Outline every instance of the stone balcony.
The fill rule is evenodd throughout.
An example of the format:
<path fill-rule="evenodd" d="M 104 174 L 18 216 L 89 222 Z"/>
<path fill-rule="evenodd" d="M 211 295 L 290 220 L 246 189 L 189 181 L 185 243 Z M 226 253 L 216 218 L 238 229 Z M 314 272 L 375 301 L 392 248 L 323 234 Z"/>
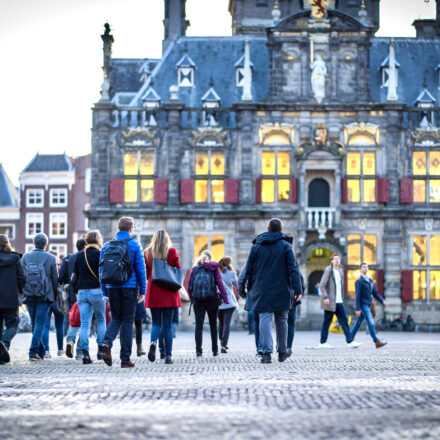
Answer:
<path fill-rule="evenodd" d="M 329 207 L 305 207 L 306 215 L 306 226 L 307 230 L 316 230 L 319 234 L 319 239 L 324 239 L 326 231 L 334 228 L 335 220 L 335 208 Z"/>

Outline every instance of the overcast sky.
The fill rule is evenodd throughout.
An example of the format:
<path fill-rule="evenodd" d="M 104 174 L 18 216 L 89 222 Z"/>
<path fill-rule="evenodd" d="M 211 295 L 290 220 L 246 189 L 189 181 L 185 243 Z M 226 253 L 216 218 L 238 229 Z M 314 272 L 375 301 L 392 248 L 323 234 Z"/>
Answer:
<path fill-rule="evenodd" d="M 113 57 L 160 57 L 163 32 L 163 0 L 0 0 L 0 161 L 13 181 L 18 184 L 18 175 L 36 153 L 65 153 L 74 156 L 90 153 L 91 106 L 99 99 L 99 90 L 102 79 L 102 43 L 100 36 L 103 32 L 103 24 L 107 21 L 111 24 L 114 37 Z M 377 36 L 415 36 L 411 23 L 416 18 L 433 18 L 435 14 L 435 0 L 427 4 L 424 0 L 381 0 L 381 28 Z M 187 17 L 191 23 L 187 35 L 231 35 L 231 19 L 227 9 L 228 0 L 187 0 Z"/>

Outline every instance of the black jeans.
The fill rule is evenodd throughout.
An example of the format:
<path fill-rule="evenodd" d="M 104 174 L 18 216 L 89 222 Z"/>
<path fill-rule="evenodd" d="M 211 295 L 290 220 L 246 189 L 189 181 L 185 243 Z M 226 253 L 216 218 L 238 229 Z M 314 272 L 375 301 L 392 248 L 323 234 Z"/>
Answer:
<path fill-rule="evenodd" d="M 230 331 L 232 317 L 235 310 L 235 307 L 231 308 L 219 310 L 218 316 L 219 324 L 219 338 L 221 342 L 221 347 L 227 347 Z"/>
<path fill-rule="evenodd" d="M 112 347 L 113 342 L 116 338 L 119 331 L 120 331 L 120 342 L 121 346 L 120 355 L 121 362 L 126 362 L 130 360 L 132 348 L 133 332 L 133 326 L 137 300 L 137 288 L 110 288 L 112 289 L 107 289 L 109 297 L 112 319 L 106 331 L 103 343 L 104 344 Z"/>
<path fill-rule="evenodd" d="M 0 308 L 0 339 L 5 345 L 9 351 L 11 341 L 17 332 L 19 321 L 19 316 L 18 307 L 14 308 Z M 6 328 L 3 333 L 3 328 L 4 324 Z"/>
<path fill-rule="evenodd" d="M 142 320 L 136 320 L 134 321 L 135 327 L 135 334 L 136 344 L 138 345 L 142 345 Z"/>
<path fill-rule="evenodd" d="M 323 343 L 327 342 L 329 328 L 332 321 L 334 315 L 336 314 L 338 320 L 343 329 L 346 338 L 346 342 L 348 343 L 352 342 L 353 339 L 351 335 L 350 329 L 348 325 L 348 321 L 346 312 L 345 307 L 343 303 L 336 303 L 336 308 L 335 312 L 324 310 L 324 320 L 322 325 L 321 334 L 321 338 L 320 342 Z"/>
<path fill-rule="evenodd" d="M 217 298 L 210 298 L 210 299 L 201 301 L 199 300 L 194 300 L 193 304 L 196 322 L 195 331 L 196 352 L 202 352 L 203 325 L 204 325 L 205 314 L 208 314 L 210 328 L 213 354 L 218 352 L 217 331 L 217 319 L 219 307 L 219 302 Z"/>
<path fill-rule="evenodd" d="M 290 350 L 292 349 L 295 331 L 296 315 L 296 305 L 289 310 L 288 317 L 288 326 L 287 345 L 287 349 Z"/>

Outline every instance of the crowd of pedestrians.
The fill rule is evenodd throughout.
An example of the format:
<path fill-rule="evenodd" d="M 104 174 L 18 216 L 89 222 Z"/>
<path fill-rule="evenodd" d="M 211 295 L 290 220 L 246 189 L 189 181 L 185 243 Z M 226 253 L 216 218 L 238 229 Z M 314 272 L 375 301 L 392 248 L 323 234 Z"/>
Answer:
<path fill-rule="evenodd" d="M 25 303 L 32 322 L 32 334 L 28 358 L 35 362 L 50 357 L 49 336 L 52 314 L 55 322 L 58 356 L 74 357 L 76 344 L 76 358 L 87 364 L 93 363 L 89 349 L 89 338 L 93 326 L 96 333 L 97 359 L 102 360 L 110 367 L 113 363 L 112 344 L 119 334 L 121 368 L 133 368 L 132 349 L 134 328 L 138 357 L 147 354 L 142 345 L 142 324 L 148 307 L 152 318 L 151 338 L 148 353 L 148 361 L 155 362 L 158 349 L 166 364 L 173 364 L 172 351 L 182 305 L 181 297 L 186 285 L 195 321 L 195 351 L 197 357 L 203 356 L 203 331 L 206 314 L 209 322 L 212 356 L 221 354 L 227 354 L 232 318 L 235 310 L 239 308 L 238 297 L 244 298 L 255 336 L 256 349 L 262 363 L 271 363 L 274 350 L 278 355 L 278 361 L 283 362 L 292 354 L 297 309 L 304 293 L 304 281 L 299 271 L 291 238 L 284 234 L 281 220 L 274 218 L 269 221 L 267 231 L 257 236 L 253 242 L 245 265 L 238 277 L 231 258 L 226 255 L 217 263 L 209 250 L 204 250 L 195 259 L 185 284 L 178 254 L 165 230 L 158 230 L 144 251 L 134 237 L 134 218 L 122 217 L 118 223 L 118 231 L 114 239 L 104 244 L 100 231 L 92 230 L 76 242 L 77 252 L 64 258 L 61 264 L 55 252 L 47 252 L 48 238 L 43 232 L 34 236 L 34 250 L 22 256 L 13 251 L 7 236 L 0 234 L 0 364 L 10 362 L 9 348 L 18 328 L 20 304 Z M 367 321 L 369 332 L 377 349 L 387 344 L 376 337 L 371 309 L 373 298 L 383 305 L 387 305 L 368 276 L 368 263 L 361 263 L 361 277 L 356 281 L 356 322 L 351 331 L 343 301 L 343 277 L 340 254 L 333 254 L 319 284 L 319 288 L 324 316 L 318 349 L 333 349 L 327 341 L 330 326 L 336 316 L 344 332 L 348 347 L 356 348 L 360 346 L 354 339 L 363 321 Z M 272 322 L 274 318 L 276 336 L 275 347 L 272 335 Z M 66 351 L 62 348 L 66 334 Z M 166 272 L 160 276 L 160 267 Z"/>

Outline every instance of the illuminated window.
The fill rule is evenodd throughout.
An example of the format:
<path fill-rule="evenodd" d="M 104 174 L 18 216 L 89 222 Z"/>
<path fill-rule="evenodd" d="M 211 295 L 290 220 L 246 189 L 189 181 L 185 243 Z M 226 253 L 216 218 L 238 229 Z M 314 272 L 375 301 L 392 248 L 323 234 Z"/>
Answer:
<path fill-rule="evenodd" d="M 129 176 L 138 177 L 136 178 L 124 179 L 124 201 L 127 203 L 136 203 L 140 201 L 143 203 L 154 201 L 154 179 L 151 178 L 147 179 L 141 177 L 153 176 L 155 172 L 155 161 L 153 152 L 136 150 L 127 150 L 124 155 L 124 175 Z"/>
<path fill-rule="evenodd" d="M 413 199 L 415 203 L 425 203 L 426 201 L 426 181 L 424 180 L 413 180 Z"/>
<path fill-rule="evenodd" d="M 426 280 L 426 271 L 424 270 L 414 270 L 413 273 L 413 299 L 416 300 L 426 300 L 426 289 L 427 285 Z"/>
<path fill-rule="evenodd" d="M 427 235 L 413 235 L 413 265 L 427 265 Z"/>
<path fill-rule="evenodd" d="M 429 182 L 429 199 L 430 203 L 440 203 L 440 179 L 436 180 L 430 179 Z"/>
<path fill-rule="evenodd" d="M 148 175 L 154 175 L 154 152 L 134 151 L 126 151 L 124 155 L 124 175 L 130 176 L 137 175 L 147 176 Z"/>
<path fill-rule="evenodd" d="M 361 235 L 357 234 L 349 234 L 347 237 L 348 246 L 347 251 L 347 263 L 350 265 L 360 265 L 362 259 L 361 254 Z"/>
<path fill-rule="evenodd" d="M 278 152 L 277 157 L 277 174 L 280 175 L 290 175 L 290 153 L 288 152 Z"/>
<path fill-rule="evenodd" d="M 124 201 L 128 203 L 134 203 L 138 201 L 138 181 L 133 179 L 128 179 L 124 180 Z"/>
<path fill-rule="evenodd" d="M 225 254 L 224 235 L 194 235 L 194 258 L 197 258 L 203 250 L 210 250 L 213 256 L 213 260 L 218 262 Z"/>
<path fill-rule="evenodd" d="M 288 202 L 290 199 L 290 183 L 291 183 L 289 179 L 279 179 L 278 182 L 278 196 L 277 198 L 278 202 Z"/>
<path fill-rule="evenodd" d="M 348 202 L 356 202 L 354 203 L 360 202 L 361 198 L 360 189 L 360 180 L 356 179 L 348 179 L 347 182 L 347 192 L 348 190 L 347 198 Z"/>
<path fill-rule="evenodd" d="M 430 273 L 429 296 L 430 300 L 440 300 L 440 271 L 436 270 L 431 270 Z"/>
<path fill-rule="evenodd" d="M 347 264 L 352 265 L 359 266 L 361 262 L 365 262 L 370 265 L 374 265 L 377 264 L 377 236 L 374 234 L 347 234 Z"/>
<path fill-rule="evenodd" d="M 429 264 L 432 266 L 440 266 L 440 235 L 431 235 L 429 241 Z"/>
<path fill-rule="evenodd" d="M 363 155 L 363 175 L 375 175 L 376 173 L 376 154 L 373 152 L 364 152 Z"/>
<path fill-rule="evenodd" d="M 376 180 L 374 179 L 367 179 L 363 180 L 363 201 L 366 202 L 375 202 L 376 200 Z"/>
<path fill-rule="evenodd" d="M 275 152 L 262 152 L 262 174 L 265 175 L 275 175 L 276 173 L 276 169 Z"/>
<path fill-rule="evenodd" d="M 416 175 L 425 175 L 427 174 L 426 153 L 427 152 L 417 151 L 413 153 L 413 174 Z"/>
<path fill-rule="evenodd" d="M 154 175 L 154 155 L 151 153 L 141 153 L 140 156 L 140 174 L 143 175 Z"/>
<path fill-rule="evenodd" d="M 50 238 L 67 238 L 67 213 L 50 213 Z"/>
<path fill-rule="evenodd" d="M 362 260 L 368 263 L 368 264 L 375 265 L 377 262 L 377 236 L 374 234 L 365 234 L 363 237 L 363 256 Z"/>
<path fill-rule="evenodd" d="M 195 157 L 194 172 L 196 176 L 225 176 L 225 156 L 223 151 L 208 150 L 206 151 L 197 151 Z M 204 178 L 206 179 L 195 179 L 195 202 L 200 203 L 224 203 L 225 190 L 224 189 L 224 179 L 215 179 L 211 180 Z"/>
<path fill-rule="evenodd" d="M 195 174 L 198 175 L 208 175 L 209 173 L 209 164 L 208 153 L 202 152 L 196 154 L 195 167 Z"/>
<path fill-rule="evenodd" d="M 361 273 L 360 269 L 350 269 L 352 270 L 347 270 L 347 293 L 350 298 L 354 299 L 355 297 L 355 282 L 360 278 L 361 274 Z M 369 269 L 368 274 L 368 275 L 373 281 L 376 286 L 377 284 L 377 272 L 378 271 Z"/>
<path fill-rule="evenodd" d="M 350 178 L 347 181 L 347 201 L 353 203 L 365 202 L 366 203 L 372 203 L 376 202 L 376 179 L 362 179 L 362 176 L 376 176 L 376 153 L 365 151 L 363 152 L 351 152 L 347 153 L 346 164 L 347 176 L 358 176 L 358 179 Z"/>
<path fill-rule="evenodd" d="M 225 173 L 225 160 L 224 153 L 220 152 L 212 152 L 211 155 L 211 161 L 210 174 L 213 175 L 224 175 Z"/>
<path fill-rule="evenodd" d="M 440 151 L 431 151 L 429 154 L 429 174 L 432 175 L 439 176 L 440 174 Z"/>
<path fill-rule="evenodd" d="M 195 202 L 198 203 L 206 203 L 208 200 L 208 181 L 206 180 L 202 180 L 198 179 L 196 180 L 195 181 Z"/>
<path fill-rule="evenodd" d="M 225 193 L 224 188 L 224 181 L 222 180 L 212 180 L 211 183 L 211 200 L 215 203 L 224 203 L 224 197 Z"/>
<path fill-rule="evenodd" d="M 275 202 L 275 180 L 273 179 L 262 179 L 262 185 L 261 192 L 262 190 L 261 199 L 264 204 L 265 203 L 271 203 Z"/>
<path fill-rule="evenodd" d="M 361 175 L 361 157 L 360 153 L 347 153 L 347 175 L 354 175 L 358 176 Z"/>
<path fill-rule="evenodd" d="M 290 152 L 284 151 L 263 151 L 261 154 L 261 174 L 264 176 L 271 176 L 274 178 L 263 178 L 261 188 L 261 200 L 263 203 L 288 202 L 291 198 L 291 184 L 290 179 L 286 178 L 277 179 L 276 176 L 289 176 L 291 172 Z"/>
<path fill-rule="evenodd" d="M 154 180 L 152 179 L 142 179 L 141 182 L 141 201 L 144 202 L 152 202 L 154 199 Z"/>

